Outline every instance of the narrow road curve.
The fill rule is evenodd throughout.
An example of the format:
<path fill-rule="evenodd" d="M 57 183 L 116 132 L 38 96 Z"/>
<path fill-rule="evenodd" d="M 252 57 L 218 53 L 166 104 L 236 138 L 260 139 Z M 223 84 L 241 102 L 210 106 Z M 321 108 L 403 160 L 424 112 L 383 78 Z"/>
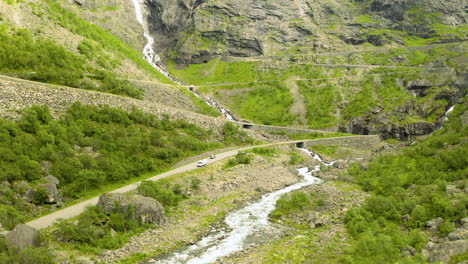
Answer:
<path fill-rule="evenodd" d="M 36 229 L 42 229 L 53 225 L 59 219 L 69 219 L 77 216 L 83 212 L 87 206 L 97 205 L 99 197 L 95 197 L 79 203 L 54 212 L 29 222 L 26 224 Z M 324 139 L 308 139 L 302 140 L 287 141 L 253 146 L 243 147 L 233 150 L 218 154 L 215 159 L 207 159 L 209 165 L 225 159 L 236 155 L 238 152 L 260 147 L 266 147 L 280 145 L 294 144 L 302 142 L 306 142 L 324 140 Z M 155 181 L 177 174 L 197 169 L 196 162 L 191 163 L 172 170 L 152 177 L 145 180 Z M 117 189 L 110 192 L 111 193 L 125 193 L 137 189 L 137 188 L 141 182 L 137 182 Z M 326 140 L 344 138 L 355 138 L 357 139 L 369 137 L 375 137 L 375 135 L 365 136 L 364 134 L 359 136 L 326 138 Z"/>

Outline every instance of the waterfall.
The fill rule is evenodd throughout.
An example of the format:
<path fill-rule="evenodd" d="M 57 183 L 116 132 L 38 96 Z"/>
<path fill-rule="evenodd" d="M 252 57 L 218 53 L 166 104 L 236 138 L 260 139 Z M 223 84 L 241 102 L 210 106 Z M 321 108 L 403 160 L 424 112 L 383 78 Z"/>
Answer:
<path fill-rule="evenodd" d="M 133 4 L 135 8 L 136 16 L 137 21 L 141 24 L 144 30 L 144 36 L 147 42 L 143 50 L 143 57 L 157 70 L 175 83 L 182 86 L 184 85 L 181 82 L 171 76 L 170 73 L 158 65 L 160 62 L 160 57 L 155 51 L 153 47 L 155 41 L 153 37 L 149 33 L 148 27 L 144 21 L 143 16 L 141 5 L 141 0 L 133 0 Z M 208 97 L 204 98 L 200 95 L 191 89 L 189 89 L 195 96 L 199 98 L 204 100 L 208 105 L 216 109 L 221 112 L 226 119 L 230 121 L 234 121 L 235 119 L 229 112 L 214 101 Z M 193 4 L 194 6 L 196 1 L 194 1 Z"/>

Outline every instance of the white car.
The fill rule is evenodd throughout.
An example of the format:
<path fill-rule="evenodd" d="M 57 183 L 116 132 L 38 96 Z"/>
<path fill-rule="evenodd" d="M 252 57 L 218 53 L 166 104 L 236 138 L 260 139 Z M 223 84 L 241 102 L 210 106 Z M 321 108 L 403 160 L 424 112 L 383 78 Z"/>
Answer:
<path fill-rule="evenodd" d="M 197 162 L 197 167 L 202 167 L 207 165 L 207 161 L 205 160 L 201 160 Z"/>

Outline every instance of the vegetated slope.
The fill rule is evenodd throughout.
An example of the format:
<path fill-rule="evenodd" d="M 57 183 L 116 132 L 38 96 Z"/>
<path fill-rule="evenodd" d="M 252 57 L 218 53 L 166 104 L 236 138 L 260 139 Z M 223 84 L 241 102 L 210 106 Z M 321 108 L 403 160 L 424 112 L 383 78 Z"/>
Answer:
<path fill-rule="evenodd" d="M 300 125 L 315 128 L 328 128 L 357 133 L 381 133 L 388 137 L 405 139 L 412 135 L 427 134 L 434 129 L 439 117 L 464 93 L 466 61 L 463 57 L 467 50 L 466 45 L 461 42 L 467 39 L 466 13 L 460 12 L 465 7 L 461 1 L 407 1 L 393 2 L 376 0 L 372 1 L 271 1 L 267 3 L 252 1 L 199 1 L 193 2 L 180 0 L 177 5 L 168 1 L 159 0 L 147 2 L 150 13 L 148 21 L 155 34 L 158 49 L 162 50 L 174 76 L 190 84 L 201 86 L 200 90 L 226 105 L 242 118 L 260 123 L 284 125 Z M 306 121 L 292 109 L 298 99 L 306 106 Z M 295 79 L 302 96 L 293 95 L 285 82 L 289 78 Z"/>
<path fill-rule="evenodd" d="M 18 2 L 4 1 L 0 2 L 0 15 L 2 40 L 0 41 L 1 59 L 0 72 L 6 74 L 32 80 L 106 92 L 142 99 L 188 110 L 213 115 L 217 114 L 212 111 L 198 98 L 181 89 L 163 83 L 173 83 L 143 59 L 141 51 L 141 41 L 131 47 L 109 32 L 85 20 L 74 13 L 75 10 L 62 7 L 69 7 L 67 3 L 59 1 L 40 1 L 30 0 Z M 105 8 L 105 14 L 109 15 L 133 12 L 135 10 L 125 10 Z M 132 36 L 140 34 L 142 29 L 140 24 L 140 29 L 134 31 Z M 130 28 L 134 29 L 135 25 L 131 24 Z"/>
<path fill-rule="evenodd" d="M 442 129 L 424 139 L 418 141 L 398 154 L 381 156 L 372 161 L 365 167 L 356 166 L 349 171 L 356 182 L 372 194 L 362 207 L 349 211 L 345 218 L 347 229 L 353 238 L 350 251 L 346 257 L 349 263 L 393 263 L 397 262 L 412 263 L 426 263 L 425 257 L 429 257 L 430 262 L 440 261 L 454 263 L 466 260 L 467 254 L 454 256 L 467 251 L 458 245 L 466 244 L 466 236 L 457 236 L 456 232 L 450 235 L 450 240 L 446 237 L 457 228 L 461 228 L 458 233 L 463 234 L 463 220 L 467 215 L 468 201 L 466 196 L 468 146 L 467 105 L 465 103 L 457 105 Z M 427 221 L 440 218 L 431 224 Z"/>
<path fill-rule="evenodd" d="M 11 229 L 18 223 L 60 207 L 78 198 L 92 194 L 97 194 L 116 186 L 143 177 L 145 173 L 157 173 L 168 169 L 179 160 L 230 144 L 245 144 L 252 143 L 251 139 L 235 125 L 226 124 L 218 134 L 181 120 L 171 120 L 169 116 L 159 119 L 136 108 L 129 112 L 107 106 L 89 106 L 76 102 L 69 107 L 66 114 L 54 121 L 47 106 L 35 106 L 24 109 L 20 118 L 16 121 L 0 119 L 0 187 L 2 195 L 0 202 L 0 224 L 7 229 Z"/>

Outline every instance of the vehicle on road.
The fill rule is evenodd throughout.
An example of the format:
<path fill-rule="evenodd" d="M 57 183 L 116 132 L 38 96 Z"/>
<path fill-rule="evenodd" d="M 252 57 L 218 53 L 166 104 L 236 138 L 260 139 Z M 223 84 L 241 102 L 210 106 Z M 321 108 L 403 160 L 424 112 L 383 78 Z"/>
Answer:
<path fill-rule="evenodd" d="M 216 157 L 216 155 L 212 154 L 214 155 L 210 155 L 210 159 L 215 159 Z"/>
<path fill-rule="evenodd" d="M 197 162 L 197 167 L 202 167 L 207 165 L 207 161 L 205 160 L 201 160 Z"/>

